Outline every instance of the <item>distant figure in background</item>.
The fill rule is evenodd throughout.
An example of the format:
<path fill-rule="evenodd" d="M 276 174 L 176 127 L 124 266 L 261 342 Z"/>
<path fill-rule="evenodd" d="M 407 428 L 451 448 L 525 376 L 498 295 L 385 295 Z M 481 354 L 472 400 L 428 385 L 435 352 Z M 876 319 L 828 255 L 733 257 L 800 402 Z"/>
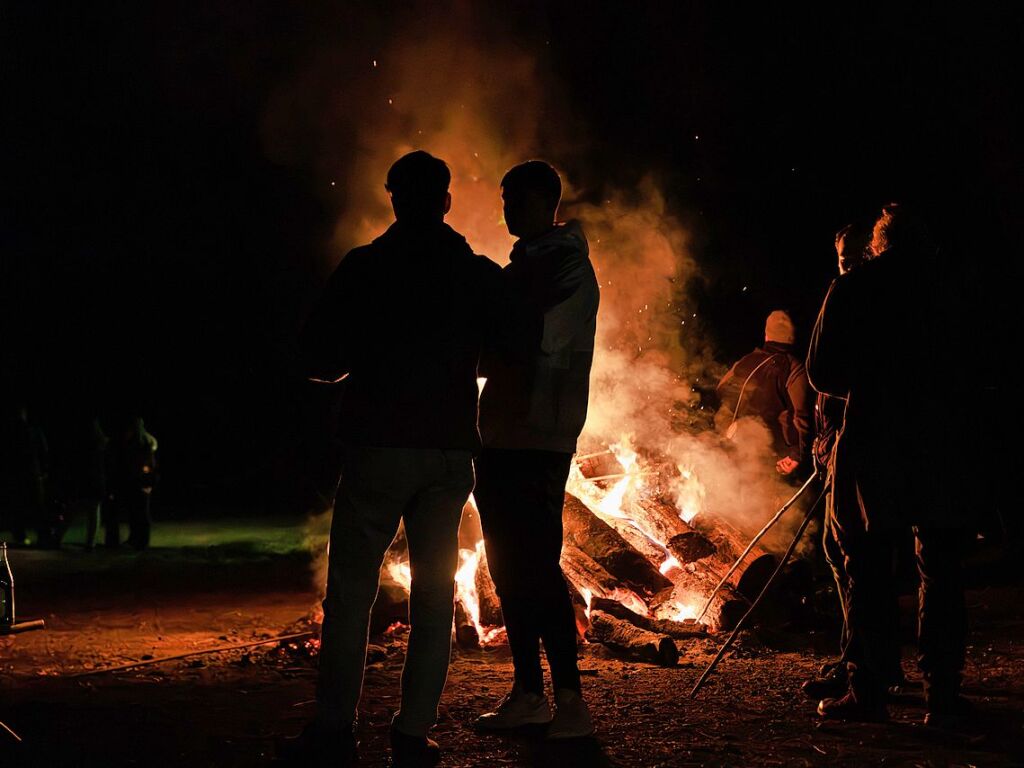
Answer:
<path fill-rule="evenodd" d="M 502 275 L 510 308 L 504 322 L 503 352 L 487 360 L 483 373 L 487 379 L 480 402 L 480 423 L 484 446 L 476 465 L 478 481 L 475 497 L 479 507 L 489 568 L 500 598 L 515 670 L 513 690 L 494 711 L 476 719 L 477 728 L 497 731 L 550 722 L 548 738 L 561 739 L 588 736 L 594 731 L 591 717 L 581 692 L 574 613 L 560 564 L 563 534 L 562 519 L 565 487 L 576 443 L 586 418 L 600 292 L 584 234 L 578 222 L 555 223 L 562 186 L 557 172 L 545 162 L 531 161 L 512 168 L 501 181 L 505 220 L 510 233 L 518 238 Z M 540 651 L 542 641 L 550 668 L 556 703 L 554 718 L 544 693 Z"/>
<path fill-rule="evenodd" d="M 127 522 L 129 527 L 128 544 L 136 550 L 143 550 L 149 547 L 151 528 L 150 508 L 151 496 L 157 477 L 157 440 L 147 432 L 142 417 L 133 417 L 121 423 L 115 431 L 108 448 L 107 475 L 109 501 L 104 510 L 105 544 L 110 548 L 120 546 L 120 522 Z"/>
<path fill-rule="evenodd" d="M 49 447 L 43 430 L 31 421 L 27 406 L 19 405 L 14 410 L 13 417 L 6 426 L 3 451 L 3 498 L 10 511 L 10 527 L 14 544 L 24 546 L 30 545 L 29 530 L 36 530 L 37 544 L 42 547 L 54 546 L 54 535 L 48 520 Z"/>
<path fill-rule="evenodd" d="M 817 391 L 847 400 L 844 424 L 835 448 L 834 491 L 837 499 L 857 499 L 857 513 L 836 517 L 837 533 L 848 575 L 849 687 L 843 697 L 822 699 L 817 709 L 823 717 L 865 720 L 888 719 L 886 698 L 893 628 L 889 611 L 893 549 L 899 535 L 910 527 L 915 535 L 920 584 L 918 665 L 924 676 L 928 726 L 954 726 L 968 710 L 960 693 L 967 629 L 961 559 L 969 537 L 965 472 L 972 469 L 970 450 L 964 451 L 964 435 L 970 435 L 971 410 L 949 405 L 965 401 L 970 367 L 937 364 L 967 344 L 957 344 L 962 313 L 954 296 L 953 276 L 945 274 L 926 226 L 899 206 L 885 206 L 872 231 L 872 260 L 833 281 L 819 314 L 808 355 L 808 374 Z"/>
<path fill-rule="evenodd" d="M 826 492 L 826 509 L 823 530 L 823 551 L 834 578 L 843 618 L 839 659 L 823 665 L 820 676 L 806 681 L 802 687 L 806 694 L 816 701 L 842 695 L 848 688 L 848 664 L 855 649 L 851 644 L 847 618 L 849 610 L 849 580 L 839 539 L 840 522 L 846 517 L 860 515 L 857 499 L 849 485 L 839 485 L 841 495 L 837 495 L 834 485 L 834 450 L 837 436 L 842 429 L 846 400 L 818 392 L 815 408 L 815 438 L 813 444 L 814 460 L 825 478 Z M 839 274 L 844 275 L 863 264 L 870 256 L 871 222 L 847 225 L 836 234 L 835 242 Z M 904 684 L 898 638 L 899 608 L 894 580 L 891 588 L 884 596 L 892 626 L 889 638 L 891 642 L 887 649 L 886 682 L 891 688 Z"/>
<path fill-rule="evenodd" d="M 73 427 L 73 433 L 69 436 L 68 447 L 70 455 L 66 458 L 67 472 L 65 497 L 69 522 L 84 517 L 86 524 L 85 548 L 91 552 L 95 547 L 103 502 L 107 493 L 107 483 L 106 452 L 109 441 L 96 417 L 77 420 Z"/>
<path fill-rule="evenodd" d="M 737 421 L 745 417 L 756 417 L 771 431 L 777 459 L 776 469 L 783 476 L 793 478 L 810 468 L 813 433 L 811 392 L 804 364 L 794 353 L 795 334 L 794 325 L 788 313 L 776 309 L 767 318 L 765 329 L 765 343 L 739 360 L 719 382 L 717 389 L 721 404 L 716 420 L 720 430 L 731 436 Z"/>
<path fill-rule="evenodd" d="M 412 576 L 409 604 L 410 634 L 401 683 L 401 704 L 390 725 L 394 766 L 434 766 L 440 759 L 440 746 L 428 736 L 435 723 L 450 660 L 460 517 L 474 483 L 472 457 L 480 448 L 477 418 L 479 355 L 495 304 L 499 266 L 472 251 L 464 238 L 443 221 L 451 206 L 450 171 L 444 161 L 418 150 L 394 162 L 386 182 L 396 220 L 378 239 L 347 254 L 332 276 L 303 333 L 299 350 L 307 377 L 327 383 L 345 379 L 338 429 L 343 444 L 342 475 L 334 504 L 320 656 L 316 717 L 299 738 L 281 745 L 282 756 L 301 766 L 349 766 L 358 759 L 354 723 L 362 688 L 370 614 L 378 590 L 381 564 L 401 522 L 405 524 Z"/>

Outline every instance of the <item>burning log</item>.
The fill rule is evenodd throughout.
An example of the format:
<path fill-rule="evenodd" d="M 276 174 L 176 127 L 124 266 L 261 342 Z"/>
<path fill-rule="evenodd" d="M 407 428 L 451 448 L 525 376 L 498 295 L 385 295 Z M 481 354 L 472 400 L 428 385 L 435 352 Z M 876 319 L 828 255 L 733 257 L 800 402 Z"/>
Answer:
<path fill-rule="evenodd" d="M 566 492 L 563 517 L 564 523 L 565 541 L 574 545 L 617 579 L 619 584 L 643 596 L 651 597 L 661 591 L 672 586 L 672 582 L 664 576 L 652 562 L 624 539 L 616 530 L 599 518 L 581 501 Z"/>
<path fill-rule="evenodd" d="M 589 608 L 588 601 L 583 596 L 572 581 L 566 576 L 566 585 L 569 592 L 571 602 L 573 609 L 578 639 L 585 639 L 587 629 L 589 628 Z"/>
<path fill-rule="evenodd" d="M 382 569 L 378 594 L 371 613 L 370 630 L 371 634 L 379 634 L 396 622 L 408 623 L 408 588 L 399 581 L 386 569 Z"/>
<path fill-rule="evenodd" d="M 681 563 L 688 563 L 697 561 L 716 553 L 717 549 L 713 543 L 704 535 L 696 531 L 688 531 L 674 536 L 666 542 L 669 550 Z"/>
<path fill-rule="evenodd" d="M 657 619 L 638 614 L 614 600 L 600 597 L 594 597 L 591 602 L 592 613 L 597 611 L 628 622 L 641 629 L 660 634 L 664 634 L 676 639 L 691 639 L 697 637 L 706 637 L 708 633 L 705 625 L 694 622 L 688 623 L 662 619 Z"/>
<path fill-rule="evenodd" d="M 469 614 L 461 600 L 456 600 L 455 605 L 454 631 L 456 644 L 462 649 L 476 650 L 480 648 L 480 635 Z"/>
<path fill-rule="evenodd" d="M 665 666 L 675 666 L 679 658 L 679 652 L 672 638 L 665 634 L 660 634 L 643 629 L 602 611 L 591 611 L 589 628 L 587 632 L 587 639 L 601 643 L 614 651 L 621 653 L 629 658 Z"/>
<path fill-rule="evenodd" d="M 704 517 L 698 525 L 691 526 L 680 518 L 674 505 L 661 499 L 647 497 L 637 499 L 631 504 L 629 512 L 639 525 L 660 541 L 666 541 L 670 551 L 687 569 L 696 581 L 703 582 L 692 587 L 693 592 L 708 594 L 725 575 L 747 543 L 744 535 L 725 521 Z M 751 599 L 758 593 L 777 562 L 776 558 L 757 545 L 725 583 L 733 589 L 733 596 Z"/>
<path fill-rule="evenodd" d="M 479 552 L 479 559 L 475 577 L 475 585 L 479 606 L 479 619 L 481 624 L 487 626 L 502 626 L 504 622 L 501 610 L 500 600 L 497 594 L 495 585 L 488 570 L 485 547 L 480 547 Z"/>
<path fill-rule="evenodd" d="M 778 559 L 759 546 L 755 546 L 727 581 L 739 594 L 751 600 L 757 596 L 778 563 Z M 715 557 L 723 567 L 722 576 L 731 567 L 747 546 L 750 538 L 725 521 L 716 521 L 715 526 L 707 526 L 704 531 L 707 537 L 716 548 Z"/>

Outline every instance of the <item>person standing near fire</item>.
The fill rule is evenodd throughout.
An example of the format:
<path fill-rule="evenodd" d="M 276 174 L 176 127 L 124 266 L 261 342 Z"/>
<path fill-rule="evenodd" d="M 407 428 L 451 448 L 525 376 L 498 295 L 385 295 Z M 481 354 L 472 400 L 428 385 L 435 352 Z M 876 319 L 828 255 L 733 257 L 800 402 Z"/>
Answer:
<path fill-rule="evenodd" d="M 564 491 L 576 443 L 586 418 L 600 292 L 583 231 L 578 222 L 555 223 L 562 188 L 559 175 L 549 164 L 535 159 L 512 168 L 501 181 L 505 222 L 510 233 L 518 238 L 502 276 L 510 307 L 499 342 L 501 352 L 485 359 L 485 384 L 480 401 L 480 425 L 484 446 L 477 462 L 477 498 L 489 567 L 501 604 L 514 664 L 514 687 L 494 711 L 481 715 L 474 723 L 480 730 L 501 731 L 548 723 L 547 737 L 557 739 L 591 736 L 594 725 L 581 692 L 574 613 L 560 564 Z M 554 716 L 544 692 L 539 649 L 542 641 L 550 668 L 556 708 Z"/>
<path fill-rule="evenodd" d="M 973 459 L 962 450 L 966 435 L 971 435 L 971 410 L 952 408 L 948 404 L 967 401 L 969 370 L 946 365 L 940 384 L 932 378 L 937 362 L 947 358 L 949 350 L 969 346 L 957 337 L 961 321 L 950 275 L 943 270 L 938 251 L 924 224 L 898 205 L 885 206 L 873 229 L 870 261 L 833 281 L 819 313 L 809 351 L 807 369 L 815 390 L 847 401 L 844 424 L 835 447 L 834 487 L 846 487 L 857 502 L 857 512 L 837 519 L 837 533 L 848 576 L 848 620 L 851 648 L 848 691 L 840 697 L 822 699 L 817 708 L 822 717 L 852 720 L 887 720 L 887 671 L 893 628 L 888 612 L 892 554 L 901 533 L 913 530 L 920 578 L 918 664 L 924 678 L 927 726 L 947 727 L 958 724 L 969 709 L 960 692 L 966 645 L 966 615 L 962 559 L 969 537 L 964 468 Z"/>
<path fill-rule="evenodd" d="M 847 620 L 849 581 L 839 537 L 842 520 L 850 515 L 859 515 L 857 498 L 849 484 L 834 485 L 834 451 L 836 439 L 843 425 L 846 400 L 818 392 L 815 407 L 815 436 L 812 449 L 814 460 L 825 480 L 826 492 L 822 550 L 834 579 L 843 619 L 840 641 L 840 655 L 837 660 L 823 665 L 820 675 L 805 681 L 801 688 L 814 701 L 843 696 L 848 686 L 848 665 L 856 653 L 856 645 L 850 643 L 850 634 Z M 844 275 L 863 264 L 870 256 L 871 222 L 861 222 L 843 227 L 836 235 L 835 242 L 839 274 Z M 898 635 L 899 607 L 894 580 L 888 592 L 878 596 L 886 601 L 886 614 L 892 623 L 886 654 L 886 680 L 891 690 L 904 684 Z"/>
<path fill-rule="evenodd" d="M 769 313 L 765 327 L 764 344 L 739 360 L 723 377 L 716 388 L 722 405 L 715 419 L 719 429 L 732 438 L 738 421 L 746 417 L 756 417 L 770 430 L 777 459 L 776 470 L 783 476 L 795 479 L 805 470 L 810 469 L 813 434 L 811 391 L 804 364 L 794 353 L 795 329 L 789 314 L 780 309 Z"/>
<path fill-rule="evenodd" d="M 395 766 L 433 766 L 440 760 L 440 746 L 427 735 L 435 723 L 450 658 L 460 517 L 474 484 L 473 457 L 480 447 L 477 419 L 479 356 L 495 305 L 500 267 L 473 252 L 464 237 L 443 221 L 451 206 L 450 171 L 443 161 L 420 150 L 399 158 L 388 171 L 386 184 L 396 221 L 372 243 L 350 251 L 335 270 L 300 339 L 300 358 L 308 378 L 323 382 L 345 381 L 337 428 L 342 448 L 342 474 L 334 505 L 320 651 L 316 717 L 299 737 L 281 745 L 281 756 L 296 766 L 354 765 L 358 758 L 354 723 L 363 680 L 370 614 L 378 589 L 381 564 L 402 521 L 408 542 L 412 577 L 409 601 L 410 634 L 401 682 L 401 705 L 391 724 L 392 755 Z"/>

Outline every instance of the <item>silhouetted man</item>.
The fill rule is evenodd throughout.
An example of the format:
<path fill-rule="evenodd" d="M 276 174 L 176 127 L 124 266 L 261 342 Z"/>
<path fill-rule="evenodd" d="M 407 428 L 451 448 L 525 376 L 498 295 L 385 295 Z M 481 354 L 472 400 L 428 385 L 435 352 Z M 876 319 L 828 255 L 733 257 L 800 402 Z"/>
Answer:
<path fill-rule="evenodd" d="M 411 628 L 402 680 L 402 701 L 391 728 L 392 750 L 396 765 L 433 765 L 440 759 L 439 745 L 428 737 L 446 679 L 454 614 L 454 578 L 458 563 L 458 529 L 462 509 L 474 485 L 472 458 L 481 445 L 477 425 L 477 370 L 480 351 L 500 270 L 493 262 L 474 254 L 465 239 L 443 222 L 451 206 L 449 169 L 444 162 L 420 150 L 401 157 L 391 168 L 386 179 L 396 220 L 381 237 L 348 253 L 330 279 L 326 292 L 307 324 L 301 349 L 308 376 L 325 382 L 346 378 L 338 428 L 343 445 L 342 475 L 335 502 L 322 633 L 316 719 L 292 748 L 300 765 L 343 765 L 357 759 L 353 725 L 362 685 L 370 612 L 376 596 L 382 560 L 403 520 L 409 547 L 412 575 L 409 613 Z"/>
<path fill-rule="evenodd" d="M 841 484 L 837 495 L 834 483 L 834 450 L 837 436 L 842 429 L 846 404 L 844 399 L 818 393 L 815 408 L 815 438 L 813 444 L 814 459 L 824 476 L 827 490 L 823 531 L 823 551 L 834 578 L 843 618 L 839 659 L 823 666 L 820 676 L 806 681 L 802 687 L 806 694 L 816 701 L 831 697 L 841 697 L 848 687 L 848 664 L 851 660 L 851 651 L 856 652 L 856 646 L 851 645 L 848 622 L 849 582 L 839 536 L 843 520 L 860 514 L 857 499 L 849 484 Z M 871 222 L 845 226 L 837 233 L 835 241 L 839 275 L 844 275 L 863 264 L 870 256 Z M 901 667 L 901 653 L 898 637 L 899 608 L 894 578 L 887 593 L 878 596 L 885 599 L 887 613 L 892 624 L 886 655 L 886 682 L 891 687 L 903 685 L 904 680 Z"/>
<path fill-rule="evenodd" d="M 925 227 L 898 207 L 889 206 L 876 221 L 871 246 L 874 259 L 834 281 L 819 313 L 808 357 L 809 377 L 817 390 L 847 400 L 845 421 L 836 446 L 834 487 L 837 498 L 856 498 L 859 514 L 842 515 L 836 528 L 848 575 L 848 619 L 850 635 L 849 691 L 842 697 L 821 700 L 818 713 L 829 718 L 884 720 L 888 715 L 885 699 L 892 624 L 887 608 L 892 576 L 892 550 L 899 533 L 913 527 L 921 582 L 919 605 L 919 666 L 924 676 L 928 724 L 942 726 L 956 721 L 966 706 L 959 693 L 965 652 L 966 622 L 961 560 L 967 522 L 959 441 L 968 431 L 966 417 L 954 405 L 966 389 L 964 366 L 936 366 L 955 346 L 956 327 L 947 320 L 961 317 Z"/>
<path fill-rule="evenodd" d="M 478 484 L 475 494 L 481 517 L 489 566 L 501 603 L 515 669 L 514 688 L 496 710 L 477 719 L 479 728 L 497 730 L 550 722 L 549 738 L 568 738 L 591 735 L 594 728 L 580 689 L 574 614 L 560 565 L 564 489 L 576 443 L 586 418 L 599 292 L 584 233 L 578 223 L 554 224 L 562 187 L 556 170 L 544 162 L 531 161 L 511 169 L 501 181 L 505 220 L 510 233 L 518 238 L 502 276 L 510 307 L 502 353 L 488 363 L 479 414 L 484 447 L 477 463 Z M 539 645 L 542 640 L 550 667 L 557 709 L 554 720 L 544 694 Z"/>
<path fill-rule="evenodd" d="M 804 363 L 794 355 L 795 329 L 789 314 L 776 309 L 766 319 L 764 345 L 741 358 L 722 378 L 717 388 L 722 405 L 717 418 L 720 426 L 728 433 L 740 418 L 755 417 L 767 426 L 772 436 L 777 459 L 776 468 L 783 476 L 795 476 L 796 471 L 810 467 L 813 434 L 811 394 Z"/>

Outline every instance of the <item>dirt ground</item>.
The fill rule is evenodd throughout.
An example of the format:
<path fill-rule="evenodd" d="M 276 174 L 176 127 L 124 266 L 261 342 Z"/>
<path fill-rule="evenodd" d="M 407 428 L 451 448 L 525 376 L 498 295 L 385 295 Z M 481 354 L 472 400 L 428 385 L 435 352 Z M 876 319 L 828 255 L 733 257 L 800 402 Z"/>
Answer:
<path fill-rule="evenodd" d="M 72 545 L 62 552 L 13 551 L 20 616 L 46 618 L 47 630 L 0 639 L 0 718 L 23 739 L 21 744 L 0 732 L 0 766 L 256 766 L 272 764 L 274 736 L 296 733 L 312 712 L 314 664 L 298 643 L 192 657 L 117 673 L 74 675 L 126 662 L 277 636 L 294 628 L 314 603 L 308 556 L 299 527 L 286 522 L 231 520 L 158 526 L 152 551 L 141 554 L 86 552 Z M 686 696 L 721 638 L 696 641 L 685 647 L 679 667 L 668 669 L 620 661 L 594 646 L 583 649 L 584 686 L 598 724 L 597 739 L 551 746 L 537 733 L 508 738 L 476 735 L 468 725 L 476 714 L 506 693 L 512 671 L 506 649 L 455 653 L 436 734 L 445 750 L 443 766 L 639 766 L 1024 766 L 1024 588 L 997 578 L 998 585 L 972 589 L 969 596 L 972 625 L 966 686 L 979 714 L 976 724 L 958 734 L 939 734 L 922 727 L 923 705 L 917 691 L 892 707 L 893 722 L 884 726 L 821 723 L 798 688 L 833 644 L 832 632 L 747 637 L 694 702 Z M 405 637 L 400 630 L 373 640 L 380 647 L 368 671 L 359 727 L 364 765 L 386 765 L 387 726 L 395 707 Z M 907 648 L 905 666 L 912 675 L 912 650 Z"/>

